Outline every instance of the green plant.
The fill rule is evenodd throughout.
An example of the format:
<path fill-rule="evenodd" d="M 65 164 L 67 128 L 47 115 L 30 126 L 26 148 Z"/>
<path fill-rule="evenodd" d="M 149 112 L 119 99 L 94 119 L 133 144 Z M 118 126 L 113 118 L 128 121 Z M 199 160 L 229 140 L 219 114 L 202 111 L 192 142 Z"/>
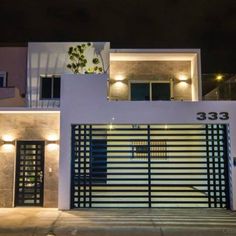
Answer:
<path fill-rule="evenodd" d="M 82 44 L 78 44 L 78 45 L 73 47 L 73 46 L 69 48 L 68 53 L 69 59 L 70 61 L 68 65 L 67 63 L 67 68 L 69 68 L 73 73 L 78 74 L 84 74 L 101 73 L 103 72 L 103 68 L 99 65 L 101 64 L 99 59 L 97 55 L 95 53 L 95 57 L 91 59 L 90 64 L 94 65 L 89 67 L 87 67 L 89 58 L 86 58 L 86 53 L 85 55 L 86 50 L 87 50 L 92 47 L 92 44 L 90 43 L 84 43 Z"/>

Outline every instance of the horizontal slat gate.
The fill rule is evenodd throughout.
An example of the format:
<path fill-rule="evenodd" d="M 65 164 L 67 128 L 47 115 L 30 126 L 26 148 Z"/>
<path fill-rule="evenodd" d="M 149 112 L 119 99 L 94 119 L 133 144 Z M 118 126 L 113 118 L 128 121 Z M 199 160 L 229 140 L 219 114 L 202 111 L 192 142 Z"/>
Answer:
<path fill-rule="evenodd" d="M 227 153 L 225 127 L 224 125 L 113 125 L 72 125 L 72 171 L 71 208 L 104 207 L 212 207 L 227 208 L 228 199 L 227 180 Z"/>

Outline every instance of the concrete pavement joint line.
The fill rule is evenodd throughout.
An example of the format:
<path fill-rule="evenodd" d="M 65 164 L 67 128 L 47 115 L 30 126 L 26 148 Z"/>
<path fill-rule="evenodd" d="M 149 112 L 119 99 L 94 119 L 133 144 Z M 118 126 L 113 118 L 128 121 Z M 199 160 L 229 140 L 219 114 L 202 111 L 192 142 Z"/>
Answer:
<path fill-rule="evenodd" d="M 55 226 L 60 217 L 61 217 L 62 213 L 60 210 L 59 213 L 56 218 L 52 223 L 50 227 L 49 226 L 48 234 L 47 232 L 46 236 L 51 236 L 55 235 L 54 232 Z"/>
<path fill-rule="evenodd" d="M 164 236 L 164 233 L 161 226 L 160 229 L 161 236 Z"/>

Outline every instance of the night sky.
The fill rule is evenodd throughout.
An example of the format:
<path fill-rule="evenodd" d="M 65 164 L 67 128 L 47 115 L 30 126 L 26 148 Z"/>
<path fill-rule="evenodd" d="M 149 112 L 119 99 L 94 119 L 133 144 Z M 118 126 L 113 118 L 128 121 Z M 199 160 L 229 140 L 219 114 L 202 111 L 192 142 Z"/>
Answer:
<path fill-rule="evenodd" d="M 204 73 L 236 73 L 236 0 L 122 0 L 28 0 L 0 0 L 0 21 L 1 37 L 0 41 L 3 43 L 14 44 L 32 41 L 111 41 L 111 48 L 201 48 L 202 56 L 202 69 Z"/>

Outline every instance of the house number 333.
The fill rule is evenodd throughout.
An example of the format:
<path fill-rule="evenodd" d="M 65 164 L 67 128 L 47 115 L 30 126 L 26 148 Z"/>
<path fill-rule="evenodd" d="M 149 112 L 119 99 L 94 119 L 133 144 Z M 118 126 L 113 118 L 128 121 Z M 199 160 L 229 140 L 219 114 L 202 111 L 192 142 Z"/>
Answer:
<path fill-rule="evenodd" d="M 228 112 L 207 112 L 209 113 L 203 112 L 198 112 L 197 115 L 197 120 L 227 120 L 229 119 L 229 115 Z"/>

